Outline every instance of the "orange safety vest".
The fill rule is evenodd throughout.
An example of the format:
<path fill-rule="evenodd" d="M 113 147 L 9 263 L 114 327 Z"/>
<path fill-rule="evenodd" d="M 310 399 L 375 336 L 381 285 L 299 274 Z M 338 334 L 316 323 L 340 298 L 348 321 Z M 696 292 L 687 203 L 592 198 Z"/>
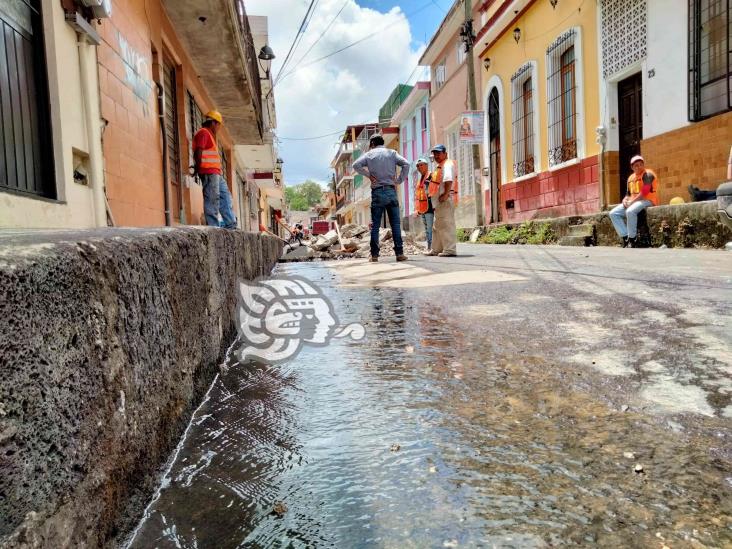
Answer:
<path fill-rule="evenodd" d="M 213 148 L 202 150 L 200 168 L 208 170 L 213 169 L 222 170 L 222 165 L 221 158 L 219 153 L 217 144 L 214 134 L 207 128 L 201 128 L 208 132 L 211 136 L 213 144 Z"/>
<path fill-rule="evenodd" d="M 415 195 L 415 208 L 418 214 L 422 215 L 428 211 L 429 207 L 429 203 L 426 186 L 425 185 L 425 180 L 429 177 L 429 173 L 423 176 L 422 177 L 420 173 L 420 180 L 417 184 Z"/>
<path fill-rule="evenodd" d="M 658 178 L 652 170 L 646 169 L 640 179 L 636 177 L 634 173 L 629 176 L 627 184 L 628 193 L 634 198 L 641 193 L 643 186 L 650 185 L 650 192 L 643 198 L 650 201 L 657 206 L 658 204 Z"/>
<path fill-rule="evenodd" d="M 443 180 L 443 166 L 449 163 L 452 165 L 453 171 L 453 179 L 451 189 L 451 193 L 453 197 L 454 204 L 458 205 L 458 180 L 457 165 L 455 161 L 451 159 L 446 159 L 443 163 L 438 165 L 431 175 L 431 179 L 428 190 L 430 197 L 435 197 L 438 195 L 440 186 Z"/>

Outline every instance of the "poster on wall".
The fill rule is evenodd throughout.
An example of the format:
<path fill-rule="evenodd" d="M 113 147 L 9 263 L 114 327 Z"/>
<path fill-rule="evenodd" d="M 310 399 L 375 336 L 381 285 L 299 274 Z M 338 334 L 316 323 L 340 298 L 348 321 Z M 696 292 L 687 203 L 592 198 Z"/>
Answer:
<path fill-rule="evenodd" d="M 480 144 L 483 142 L 484 132 L 484 111 L 466 111 L 461 114 L 461 117 L 459 129 L 459 138 L 461 143 L 468 144 Z"/>

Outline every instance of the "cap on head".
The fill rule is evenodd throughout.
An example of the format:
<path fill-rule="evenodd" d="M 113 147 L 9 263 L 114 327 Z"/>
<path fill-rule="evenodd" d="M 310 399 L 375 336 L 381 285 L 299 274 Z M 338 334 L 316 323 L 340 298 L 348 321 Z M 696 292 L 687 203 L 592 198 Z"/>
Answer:
<path fill-rule="evenodd" d="M 223 124 L 223 118 L 220 112 L 215 110 L 210 110 L 212 111 L 207 112 L 205 116 L 206 119 L 212 120 L 217 122 L 221 124 Z"/>
<path fill-rule="evenodd" d="M 431 152 L 436 153 L 434 152 L 445 153 L 447 152 L 446 147 L 442 144 L 438 144 L 431 149 Z"/>
<path fill-rule="evenodd" d="M 424 157 L 420 157 L 416 162 L 415 166 L 416 165 L 423 164 L 428 165 L 428 162 Z"/>
<path fill-rule="evenodd" d="M 639 161 L 645 163 L 644 159 L 642 156 L 638 155 L 631 157 L 630 165 L 632 166 L 634 163 Z"/>

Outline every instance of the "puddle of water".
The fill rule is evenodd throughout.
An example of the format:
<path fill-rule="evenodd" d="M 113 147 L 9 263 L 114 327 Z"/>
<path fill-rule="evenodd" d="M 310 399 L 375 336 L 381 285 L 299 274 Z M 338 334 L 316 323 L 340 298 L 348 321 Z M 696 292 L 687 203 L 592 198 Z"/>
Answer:
<path fill-rule="evenodd" d="M 319 283 L 334 303 L 341 323 L 362 322 L 367 330 L 365 341 L 333 340 L 327 348 L 304 348 L 297 358 L 281 366 L 229 363 L 195 416 L 160 493 L 131 543 L 131 547 L 534 547 L 580 545 L 624 546 L 729 546 L 732 542 L 730 464 L 709 457 L 707 440 L 689 439 L 663 429 L 644 416 L 616 411 L 576 389 L 577 370 L 527 355 L 503 354 L 488 332 L 465 330 L 442 309 L 425 301 L 420 291 L 383 288 L 336 288 L 329 272 L 322 267 L 290 267 Z M 288 506 L 283 517 L 271 512 L 279 500 Z M 473 314 L 489 314 L 490 308 L 472 304 Z M 643 473 L 633 471 L 641 463 Z"/>

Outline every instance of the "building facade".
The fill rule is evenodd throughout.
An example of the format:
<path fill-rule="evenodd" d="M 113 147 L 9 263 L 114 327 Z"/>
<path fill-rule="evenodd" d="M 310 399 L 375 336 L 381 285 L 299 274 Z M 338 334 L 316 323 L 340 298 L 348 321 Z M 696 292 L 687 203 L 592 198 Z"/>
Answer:
<path fill-rule="evenodd" d="M 392 116 L 391 125 L 399 131 L 400 154 L 410 162 L 409 176 L 405 183 L 400 190 L 400 195 L 402 224 L 407 231 L 411 228 L 417 216 L 414 210 L 414 198 L 418 177 L 416 169 L 416 162 L 419 157 L 425 157 L 429 159 L 430 154 L 429 111 L 429 104 L 430 82 L 426 81 L 416 83 Z"/>
<path fill-rule="evenodd" d="M 218 138 L 226 178 L 234 200 L 234 207 L 243 229 L 251 226 L 249 209 L 258 205 L 246 186 L 252 166 L 236 160 L 235 147 L 264 145 L 275 117 L 265 119 L 260 78 L 251 28 L 242 0 L 214 0 L 202 6 L 196 1 L 151 0 L 143 3 L 111 0 L 92 10 L 78 0 L 2 2 L 0 17 L 6 33 L 17 35 L 14 51 L 1 52 L 11 70 L 0 95 L 7 103 L 2 120 L 3 145 L 6 150 L 0 178 L 0 226 L 33 227 L 150 226 L 204 223 L 202 187 L 189 173 L 193 161 L 191 143 L 208 109 L 221 110 L 225 122 Z"/>
<path fill-rule="evenodd" d="M 595 3 L 570 0 L 555 2 L 531 0 L 515 0 L 500 2 L 484 2 L 480 9 L 483 26 L 477 34 L 483 77 L 483 106 L 486 122 L 484 145 L 487 183 L 485 189 L 486 211 L 494 211 L 494 221 L 507 222 L 597 212 L 600 207 L 599 147 L 596 142 L 595 129 L 599 124 L 597 11 Z"/>
<path fill-rule="evenodd" d="M 647 164 L 660 176 L 659 201 L 664 204 L 677 195 L 689 201 L 688 184 L 713 191 L 726 177 L 726 167 L 732 136 L 732 57 L 730 53 L 730 3 L 723 0 L 680 0 L 673 10 L 665 0 L 603 0 L 599 3 L 600 95 L 601 123 L 606 133 L 606 148 L 603 165 L 606 204 L 617 203 L 625 192 L 625 183 L 630 172 L 629 161 L 634 154 L 643 154 Z"/>
<path fill-rule="evenodd" d="M 444 144 L 448 150 L 448 156 L 457 162 L 458 170 L 458 203 L 456 209 L 456 226 L 461 227 L 475 226 L 478 214 L 476 210 L 476 188 L 480 194 L 480 165 L 475 165 L 472 144 L 460 143 L 459 130 L 463 112 L 470 110 L 468 83 L 467 52 L 460 34 L 465 18 L 465 9 L 464 0 L 456 0 L 428 45 L 419 63 L 430 67 L 431 94 L 429 102 L 430 118 L 429 122 L 431 145 Z M 474 23 L 480 21 L 482 4 L 474 1 L 472 9 Z M 481 90 L 480 73 L 476 63 L 476 94 L 480 98 Z"/>
<path fill-rule="evenodd" d="M 0 6 L 0 21 L 5 39 L 0 55 L 5 77 L 0 80 L 0 100 L 2 104 L 0 143 L 0 227 L 77 228 L 107 225 L 107 208 L 105 202 L 99 102 L 99 84 L 95 68 L 98 37 L 83 38 L 65 18 L 64 4 L 58 1 L 30 0 L 26 2 L 3 2 Z M 95 34 L 92 26 L 80 13 L 77 25 L 84 24 Z"/>

